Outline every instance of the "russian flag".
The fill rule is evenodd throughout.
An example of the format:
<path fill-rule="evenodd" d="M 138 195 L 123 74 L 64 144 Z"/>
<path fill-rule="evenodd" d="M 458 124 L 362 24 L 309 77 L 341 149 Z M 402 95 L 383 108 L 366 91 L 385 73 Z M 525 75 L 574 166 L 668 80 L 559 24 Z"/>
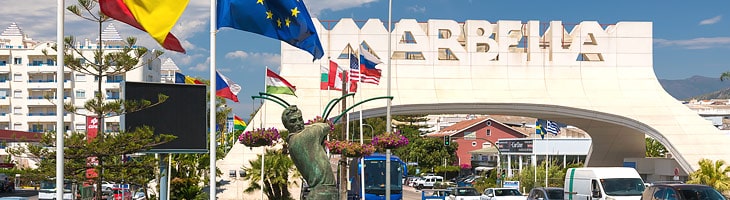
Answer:
<path fill-rule="evenodd" d="M 221 74 L 217 71 L 216 72 L 216 96 L 217 96 L 229 99 L 235 102 L 239 102 L 237 95 L 240 92 L 241 88 L 240 86 Z"/>

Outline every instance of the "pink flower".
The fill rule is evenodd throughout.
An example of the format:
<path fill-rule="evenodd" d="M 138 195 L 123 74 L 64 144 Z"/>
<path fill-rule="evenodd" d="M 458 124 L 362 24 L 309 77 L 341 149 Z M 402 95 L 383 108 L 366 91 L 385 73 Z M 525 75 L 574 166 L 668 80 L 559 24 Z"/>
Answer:
<path fill-rule="evenodd" d="M 375 147 L 369 144 L 361 144 L 356 142 L 352 142 L 342 141 L 332 140 L 334 141 L 325 141 L 325 145 L 330 151 L 330 153 L 337 154 L 341 154 L 347 157 L 360 157 L 371 154 L 375 151 Z"/>
<path fill-rule="evenodd" d="M 275 128 L 269 128 L 265 129 L 261 128 L 257 128 L 252 131 L 247 131 L 240 135 L 239 136 L 239 142 L 247 146 L 252 147 L 267 146 L 271 146 L 275 144 L 281 137 L 277 129 Z"/>
<path fill-rule="evenodd" d="M 402 147 L 408 145 L 409 142 L 407 137 L 404 136 L 399 133 L 384 133 L 386 134 L 379 135 L 374 137 L 371 143 L 371 144 L 380 148 L 388 149 L 392 149 Z"/>

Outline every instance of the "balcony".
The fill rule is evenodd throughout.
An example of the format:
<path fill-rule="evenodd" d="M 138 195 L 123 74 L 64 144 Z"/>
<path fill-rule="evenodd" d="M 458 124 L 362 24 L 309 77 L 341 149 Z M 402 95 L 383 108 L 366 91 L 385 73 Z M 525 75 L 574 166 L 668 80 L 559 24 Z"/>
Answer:
<path fill-rule="evenodd" d="M 0 105 L 9 105 L 10 103 L 10 97 L 4 96 L 0 96 Z"/>
<path fill-rule="evenodd" d="M 8 122 L 10 119 L 10 115 L 7 111 L 3 111 L 1 112 L 0 113 L 0 121 Z"/>
<path fill-rule="evenodd" d="M 58 83 L 54 80 L 31 79 L 33 80 L 28 80 L 28 88 L 56 88 Z M 72 88 L 70 80 L 64 80 L 64 88 L 66 89 L 70 89 Z"/>
<path fill-rule="evenodd" d="M 57 119 L 55 112 L 40 113 L 36 112 L 34 113 L 32 112 L 27 114 L 27 121 L 38 122 L 55 122 Z M 71 120 L 71 116 L 67 113 L 65 113 L 63 118 L 64 122 L 68 122 Z"/>

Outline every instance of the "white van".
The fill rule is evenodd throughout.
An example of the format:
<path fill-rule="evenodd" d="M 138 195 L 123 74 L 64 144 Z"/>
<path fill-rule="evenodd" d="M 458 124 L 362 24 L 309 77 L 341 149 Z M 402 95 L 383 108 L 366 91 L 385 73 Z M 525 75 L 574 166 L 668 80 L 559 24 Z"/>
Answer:
<path fill-rule="evenodd" d="M 433 188 L 435 182 L 441 182 L 443 181 L 443 177 L 441 176 L 425 176 L 420 179 L 419 179 L 414 182 L 414 187 L 415 185 L 416 189 L 420 190 L 424 188 Z"/>
<path fill-rule="evenodd" d="M 613 199 L 618 200 L 639 200 L 645 188 L 643 180 L 634 168 L 622 167 L 588 167 L 584 168 L 571 168 L 567 170 L 565 178 L 564 189 L 565 193 L 564 200 L 584 200 L 588 199 L 599 200 Z"/>

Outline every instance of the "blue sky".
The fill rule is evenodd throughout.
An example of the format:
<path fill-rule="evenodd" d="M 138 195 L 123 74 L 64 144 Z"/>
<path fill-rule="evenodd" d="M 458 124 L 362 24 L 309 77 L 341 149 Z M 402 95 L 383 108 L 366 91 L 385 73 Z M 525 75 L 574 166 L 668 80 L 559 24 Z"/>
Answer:
<path fill-rule="evenodd" d="M 617 0 L 609 1 L 506 1 L 472 0 L 394 0 L 392 18 L 395 23 L 400 19 L 416 19 L 421 22 L 430 19 L 447 19 L 461 21 L 469 19 L 495 22 L 499 20 L 537 20 L 544 22 L 558 20 L 570 25 L 584 21 L 597 21 L 602 24 L 613 24 L 620 21 L 653 21 L 654 47 L 654 70 L 659 79 L 682 79 L 697 75 L 717 78 L 723 72 L 730 70 L 730 65 L 727 58 L 730 52 L 730 1 L 720 0 L 691 2 L 674 0 L 656 1 L 652 0 L 642 1 Z M 249 97 L 263 90 L 265 66 L 278 70 L 280 59 L 280 43 L 276 40 L 237 30 L 224 28 L 217 33 L 217 69 L 244 88 L 239 95 L 240 103 L 229 102 L 235 114 L 247 118 L 253 108 Z M 182 42 L 188 53 L 184 54 L 168 51 L 163 55 L 163 59 L 172 58 L 181 69 L 184 74 L 207 79 L 209 75 L 209 0 L 192 0 L 185 12 L 172 31 Z M 50 0 L 3 0 L 4 6 L 0 7 L 0 28 L 5 28 L 12 22 L 18 23 L 25 33 L 35 40 L 44 41 L 55 41 L 56 3 Z M 358 20 L 378 18 L 387 23 L 388 11 L 388 0 L 305 0 L 311 15 L 322 20 L 338 20 L 343 17 Z M 94 24 L 66 13 L 66 34 L 82 38 L 96 39 Z M 143 46 L 153 49 L 161 48 L 148 35 L 119 22 L 113 22 L 123 37 L 133 36 L 138 38 Z M 75 4 L 77 0 L 66 0 L 66 6 Z"/>

